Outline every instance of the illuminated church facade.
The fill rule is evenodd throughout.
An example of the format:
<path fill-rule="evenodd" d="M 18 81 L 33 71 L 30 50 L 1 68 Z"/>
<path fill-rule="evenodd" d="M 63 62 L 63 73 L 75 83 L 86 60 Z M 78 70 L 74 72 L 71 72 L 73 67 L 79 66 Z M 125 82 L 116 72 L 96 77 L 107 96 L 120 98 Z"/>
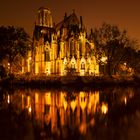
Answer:
<path fill-rule="evenodd" d="M 24 72 L 30 72 L 34 74 L 58 75 L 62 75 L 60 76 L 66 75 L 70 72 L 72 72 L 76 75 L 81 75 L 79 76 L 88 75 L 94 75 L 98 76 L 99 74 L 99 64 L 98 64 L 96 59 L 95 54 L 96 49 L 93 40 L 93 33 L 91 29 L 91 34 L 87 35 L 86 30 L 83 24 L 82 17 L 78 19 L 74 11 L 73 12 L 73 13 L 68 16 L 65 14 L 64 18 L 61 22 L 57 24 L 53 24 L 51 11 L 48 9 L 42 7 L 38 9 L 38 14 L 35 25 L 33 35 L 33 47 L 26 61 L 26 67 L 24 66 L 22 70 Z"/>

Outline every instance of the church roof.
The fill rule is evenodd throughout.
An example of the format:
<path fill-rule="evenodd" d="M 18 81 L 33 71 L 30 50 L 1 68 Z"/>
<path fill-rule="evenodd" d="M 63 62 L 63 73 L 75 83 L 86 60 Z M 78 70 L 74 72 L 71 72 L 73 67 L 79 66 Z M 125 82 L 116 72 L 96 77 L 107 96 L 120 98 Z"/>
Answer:
<path fill-rule="evenodd" d="M 66 17 L 65 15 L 64 19 L 65 20 L 63 20 L 55 26 L 56 31 L 60 30 L 62 27 L 66 27 L 67 28 L 71 26 L 75 25 L 79 26 L 79 22 L 80 23 L 74 11 L 70 16 Z"/>

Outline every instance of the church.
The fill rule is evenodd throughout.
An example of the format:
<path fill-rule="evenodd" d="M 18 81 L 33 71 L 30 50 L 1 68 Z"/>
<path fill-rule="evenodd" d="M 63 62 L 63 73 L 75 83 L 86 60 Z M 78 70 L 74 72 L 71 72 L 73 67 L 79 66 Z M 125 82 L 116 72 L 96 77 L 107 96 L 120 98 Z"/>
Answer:
<path fill-rule="evenodd" d="M 22 72 L 24 73 L 29 72 L 33 74 L 57 75 L 62 76 L 70 74 L 78 75 L 82 76 L 87 75 L 99 76 L 99 65 L 95 56 L 96 50 L 93 39 L 93 33 L 92 29 L 89 35 L 88 35 L 81 16 L 78 18 L 73 9 L 73 12 L 69 15 L 65 14 L 63 20 L 56 24 L 53 23 L 52 15 L 50 9 L 42 7 L 38 9 L 38 14 L 36 20 L 34 29 L 33 34 L 33 43 L 31 53 L 30 51 L 27 60 L 26 58 L 26 64 L 24 59 L 24 67 L 22 68 Z"/>

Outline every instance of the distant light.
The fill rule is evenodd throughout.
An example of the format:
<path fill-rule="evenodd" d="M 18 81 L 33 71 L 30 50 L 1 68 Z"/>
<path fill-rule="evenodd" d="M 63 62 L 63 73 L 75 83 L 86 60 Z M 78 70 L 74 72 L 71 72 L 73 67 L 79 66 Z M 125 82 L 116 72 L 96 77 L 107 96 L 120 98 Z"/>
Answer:
<path fill-rule="evenodd" d="M 28 109 L 29 113 L 31 113 L 32 109 L 31 110 L 31 105 Z"/>
<path fill-rule="evenodd" d="M 104 64 L 107 60 L 107 57 L 105 56 L 106 57 L 102 57 L 101 60 Z"/>
<path fill-rule="evenodd" d="M 30 60 L 33 58 L 29 57 L 29 61 Z"/>
<path fill-rule="evenodd" d="M 90 125 L 93 126 L 95 125 L 95 119 L 93 117 L 90 121 Z"/>
<path fill-rule="evenodd" d="M 125 96 L 124 100 L 125 106 L 127 103 L 127 98 Z"/>
<path fill-rule="evenodd" d="M 102 113 L 105 114 L 108 112 L 108 105 L 104 103 L 102 103 L 101 110 Z"/>
<path fill-rule="evenodd" d="M 85 134 L 86 132 L 86 123 L 82 123 L 79 128 L 81 134 Z"/>
<path fill-rule="evenodd" d="M 7 102 L 9 105 L 10 101 L 10 95 L 8 95 Z"/>

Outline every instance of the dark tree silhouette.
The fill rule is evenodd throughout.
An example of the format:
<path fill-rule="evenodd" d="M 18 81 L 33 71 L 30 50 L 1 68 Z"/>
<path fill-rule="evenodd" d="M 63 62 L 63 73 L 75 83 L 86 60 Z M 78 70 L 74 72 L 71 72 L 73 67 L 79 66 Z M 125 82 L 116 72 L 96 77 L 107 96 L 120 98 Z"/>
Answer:
<path fill-rule="evenodd" d="M 21 61 L 21 58 L 26 56 L 28 51 L 30 50 L 31 46 L 31 41 L 29 36 L 25 31 L 23 28 L 11 26 L 6 27 L 2 26 L 0 28 L 0 61 L 2 64 L 2 61 L 6 60 L 9 64 L 10 69 L 10 73 L 12 73 L 12 67 L 14 63 L 18 63 L 18 61 Z"/>
<path fill-rule="evenodd" d="M 116 26 L 104 23 L 100 28 L 96 29 L 95 30 L 93 34 L 94 38 L 94 41 L 96 48 L 97 55 L 99 55 L 98 58 L 98 59 L 102 59 L 101 58 L 104 53 L 106 57 L 107 55 L 106 71 L 109 76 L 113 75 L 111 74 L 116 74 L 116 72 L 118 68 L 119 64 L 123 63 L 128 61 L 129 63 L 129 57 L 128 48 L 130 48 L 134 51 L 131 52 L 133 53 L 137 51 L 133 49 L 136 48 L 137 48 L 137 43 L 136 41 L 129 38 L 126 31 L 120 31 L 118 27 Z"/>

